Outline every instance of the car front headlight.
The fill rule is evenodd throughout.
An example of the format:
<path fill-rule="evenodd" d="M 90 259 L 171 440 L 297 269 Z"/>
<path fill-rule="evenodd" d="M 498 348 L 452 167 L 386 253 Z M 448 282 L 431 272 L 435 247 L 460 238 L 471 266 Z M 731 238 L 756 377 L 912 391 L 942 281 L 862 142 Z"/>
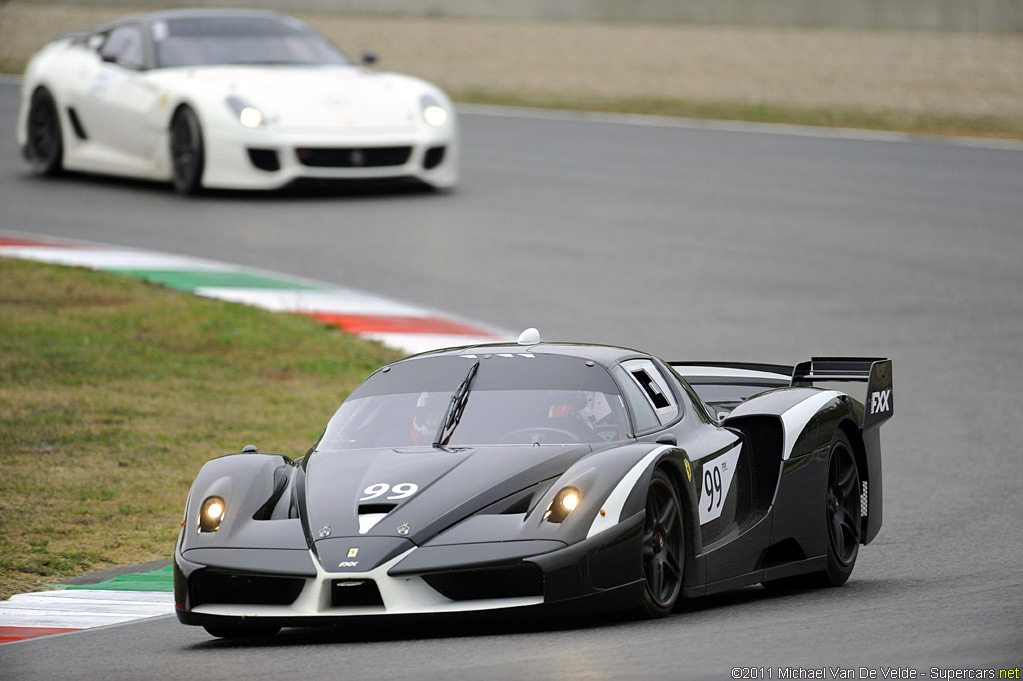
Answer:
<path fill-rule="evenodd" d="M 216 532 L 219 528 L 226 512 L 226 505 L 223 499 L 217 496 L 210 496 L 204 500 L 200 508 L 199 521 L 199 532 Z"/>
<path fill-rule="evenodd" d="M 555 523 L 562 523 L 572 511 L 578 506 L 581 501 L 581 493 L 574 487 L 569 486 L 562 489 L 557 493 L 552 501 L 550 506 L 544 514 L 544 520 Z"/>
<path fill-rule="evenodd" d="M 260 110 L 243 98 L 236 95 L 229 95 L 226 100 L 227 107 L 237 116 L 239 123 L 245 127 L 254 129 L 262 126 L 265 122 L 265 118 L 263 114 Z"/>
<path fill-rule="evenodd" d="M 448 120 L 449 114 L 446 108 L 434 97 L 430 95 L 424 95 L 420 100 L 420 108 L 423 119 L 429 125 L 433 127 L 442 127 Z"/>

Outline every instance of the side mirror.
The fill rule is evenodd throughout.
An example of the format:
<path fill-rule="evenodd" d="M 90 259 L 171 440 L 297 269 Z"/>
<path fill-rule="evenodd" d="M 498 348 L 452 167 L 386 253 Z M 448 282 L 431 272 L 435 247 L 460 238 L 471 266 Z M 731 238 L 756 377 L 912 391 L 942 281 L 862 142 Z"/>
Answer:
<path fill-rule="evenodd" d="M 657 444 L 661 444 L 673 446 L 677 446 L 678 442 L 676 437 L 674 434 L 666 433 L 659 436 L 655 441 Z"/>
<path fill-rule="evenodd" d="M 361 56 L 361 64 L 369 66 L 378 63 L 378 56 L 375 52 L 371 51 L 364 51 Z"/>

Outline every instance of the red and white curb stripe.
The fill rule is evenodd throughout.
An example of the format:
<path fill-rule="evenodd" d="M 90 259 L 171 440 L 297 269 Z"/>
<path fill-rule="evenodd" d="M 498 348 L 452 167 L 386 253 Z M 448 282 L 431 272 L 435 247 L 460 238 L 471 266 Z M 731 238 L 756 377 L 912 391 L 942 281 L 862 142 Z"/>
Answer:
<path fill-rule="evenodd" d="M 374 294 L 307 279 L 210 260 L 137 249 L 77 242 L 47 237 L 27 237 L 0 233 L 0 256 L 104 270 L 163 284 L 197 295 L 255 306 L 272 311 L 302 314 L 409 353 L 512 338 L 508 332 Z M 104 590 L 102 584 L 88 590 L 49 591 L 17 595 L 0 603 L 0 643 L 174 613 L 173 594 L 166 591 Z"/>
<path fill-rule="evenodd" d="M 161 592 L 136 592 L 90 590 L 86 591 L 57 591 L 39 592 L 16 595 L 7 601 L 0 602 L 0 644 L 57 633 L 64 633 L 93 627 L 120 623 L 142 618 L 170 614 L 174 612 L 173 594 Z"/>
<path fill-rule="evenodd" d="M 125 274 L 133 277 L 164 283 L 201 296 L 242 303 L 274 311 L 303 314 L 409 353 L 512 338 L 507 331 L 366 292 L 284 274 L 239 266 L 223 262 L 137 249 L 80 243 L 52 238 L 28 238 L 0 233 L 0 256 L 77 266 Z"/>

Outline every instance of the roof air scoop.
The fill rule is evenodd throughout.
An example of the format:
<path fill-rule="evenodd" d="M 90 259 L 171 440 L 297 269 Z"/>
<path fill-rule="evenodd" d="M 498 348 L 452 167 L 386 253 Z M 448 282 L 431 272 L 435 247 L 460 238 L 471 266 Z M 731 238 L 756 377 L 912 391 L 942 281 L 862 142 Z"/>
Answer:
<path fill-rule="evenodd" d="M 539 343 L 541 340 L 540 334 L 538 329 L 534 327 L 531 327 L 524 330 L 518 337 L 517 343 L 521 345 L 533 345 Z"/>

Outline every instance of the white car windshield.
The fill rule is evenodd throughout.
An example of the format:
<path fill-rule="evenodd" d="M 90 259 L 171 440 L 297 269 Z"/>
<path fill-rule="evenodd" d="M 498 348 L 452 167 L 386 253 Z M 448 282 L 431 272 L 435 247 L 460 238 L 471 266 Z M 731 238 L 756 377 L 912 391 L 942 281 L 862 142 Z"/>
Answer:
<path fill-rule="evenodd" d="M 158 67 L 242 64 L 282 65 L 349 64 L 350 60 L 327 40 L 296 20 L 285 17 L 209 16 L 164 19 L 153 23 L 152 32 L 156 63 Z"/>
<path fill-rule="evenodd" d="M 588 366 L 583 359 L 558 356 L 496 356 L 479 360 L 481 366 L 470 384 L 461 418 L 444 432 L 441 445 L 450 447 L 484 445 L 540 445 L 598 443 L 620 440 L 629 435 L 628 417 L 618 387 L 603 366 Z M 389 371 L 374 374 L 348 398 L 332 418 L 317 448 L 322 451 L 386 447 L 432 446 L 442 434 L 445 417 L 450 417 L 452 397 L 471 367 L 474 359 L 443 356 L 406 361 L 392 366 Z"/>

